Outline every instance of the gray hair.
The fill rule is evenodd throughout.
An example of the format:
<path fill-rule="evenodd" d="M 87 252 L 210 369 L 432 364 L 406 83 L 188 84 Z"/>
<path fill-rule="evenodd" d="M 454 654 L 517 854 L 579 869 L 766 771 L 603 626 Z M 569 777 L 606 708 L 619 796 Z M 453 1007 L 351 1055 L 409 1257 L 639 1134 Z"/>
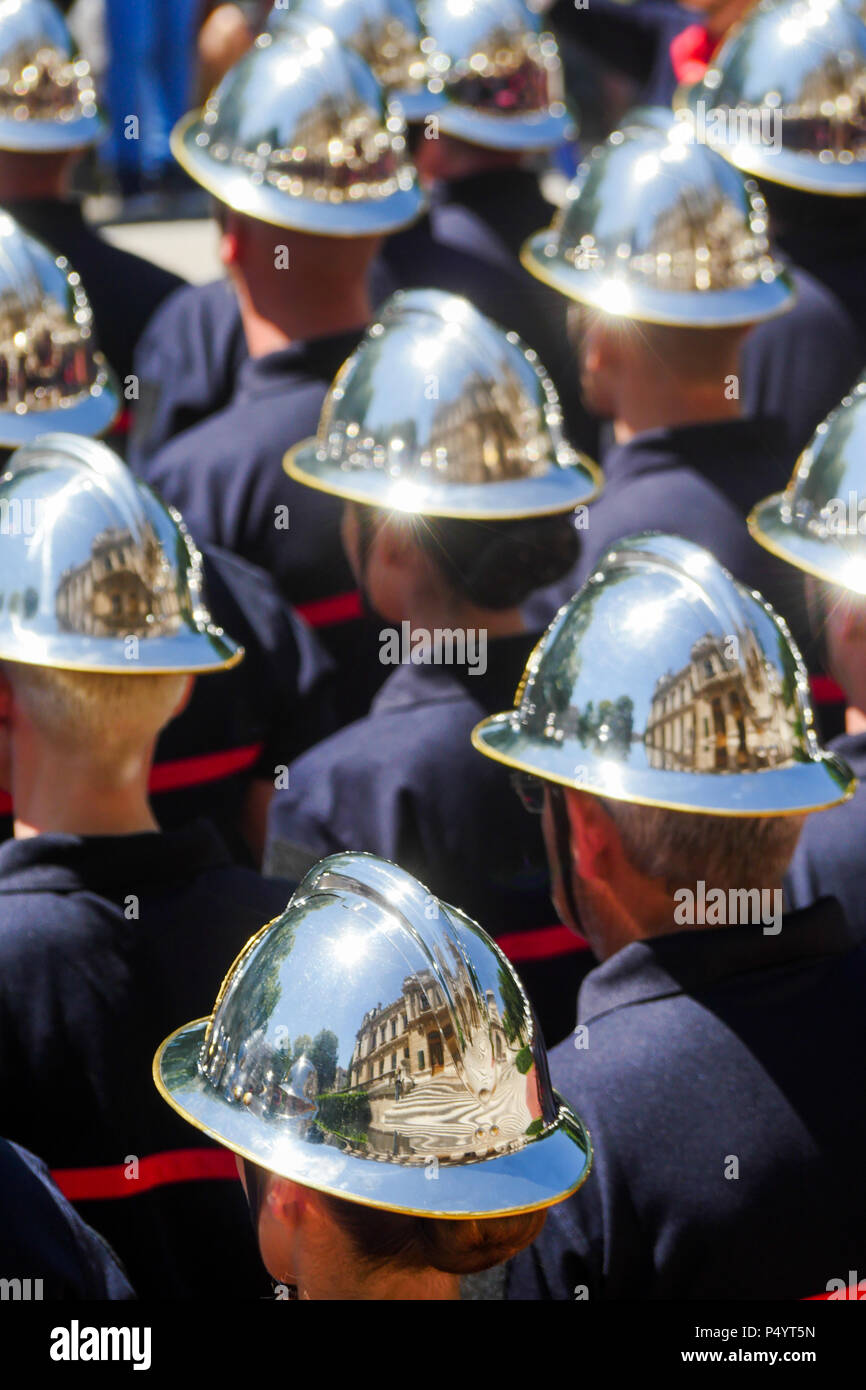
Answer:
<path fill-rule="evenodd" d="M 646 877 L 663 879 L 671 891 L 700 877 L 708 884 L 726 890 L 739 887 L 770 888 L 779 884 L 793 855 L 806 819 L 805 815 L 745 817 L 681 812 L 599 797 L 600 802 L 618 830 L 628 862 Z"/>

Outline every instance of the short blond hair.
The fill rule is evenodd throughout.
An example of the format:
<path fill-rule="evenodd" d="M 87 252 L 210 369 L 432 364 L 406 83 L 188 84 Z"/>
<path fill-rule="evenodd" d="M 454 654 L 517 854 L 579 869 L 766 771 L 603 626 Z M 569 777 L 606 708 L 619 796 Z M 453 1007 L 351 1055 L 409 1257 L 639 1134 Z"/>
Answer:
<path fill-rule="evenodd" d="M 41 736 L 66 754 L 81 755 L 107 775 L 131 758 L 146 752 L 164 726 L 170 721 L 181 702 L 188 677 L 184 674 L 159 674 L 91 673 L 4 661 L 1 668 L 11 687 L 15 699 Z"/>

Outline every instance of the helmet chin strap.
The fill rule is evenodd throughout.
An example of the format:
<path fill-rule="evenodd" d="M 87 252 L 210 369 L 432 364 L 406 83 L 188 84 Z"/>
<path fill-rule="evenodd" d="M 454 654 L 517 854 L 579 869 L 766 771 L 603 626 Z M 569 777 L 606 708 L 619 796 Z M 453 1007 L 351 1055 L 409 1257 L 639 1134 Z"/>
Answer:
<path fill-rule="evenodd" d="M 569 822 L 564 790 L 559 784 L 549 784 L 547 790 L 550 798 L 557 858 L 560 870 L 560 875 L 567 906 L 575 928 L 580 930 L 580 916 L 574 895 L 571 866 L 572 862 L 570 826 Z"/>

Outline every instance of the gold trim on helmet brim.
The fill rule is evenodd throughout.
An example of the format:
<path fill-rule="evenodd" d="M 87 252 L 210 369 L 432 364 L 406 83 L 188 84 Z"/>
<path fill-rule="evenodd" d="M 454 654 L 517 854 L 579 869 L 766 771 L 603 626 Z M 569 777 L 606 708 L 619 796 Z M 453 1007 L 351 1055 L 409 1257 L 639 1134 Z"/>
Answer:
<path fill-rule="evenodd" d="M 591 1171 L 593 1152 L 589 1132 L 572 1110 L 554 1093 L 561 1106 L 557 1120 L 544 1133 L 510 1154 L 496 1155 L 465 1165 L 451 1165 L 440 1159 L 436 1183 L 428 1182 L 425 1166 L 401 1166 L 376 1158 L 342 1155 L 352 1165 L 348 1171 L 362 1177 L 367 1191 L 363 1195 L 344 1186 L 338 1187 L 312 1181 L 308 1177 L 268 1166 L 262 1154 L 239 1142 L 227 1139 L 216 1129 L 191 1113 L 175 1096 L 163 1079 L 162 1068 L 167 1052 L 184 1049 L 194 1095 L 206 1096 L 217 1114 L 233 1108 L 198 1076 L 196 1063 L 210 1018 L 203 1018 L 181 1027 L 166 1038 L 155 1053 L 152 1070 L 154 1083 L 163 1100 L 189 1124 L 235 1154 L 263 1168 L 316 1191 L 373 1208 L 422 1217 L 458 1220 L 484 1219 L 542 1210 L 567 1198 L 580 1188 Z M 469 1169 L 481 1170 L 492 1183 L 497 1177 L 507 1183 L 510 1179 L 502 1173 L 505 1167 L 523 1167 L 528 1153 L 532 1171 L 527 1173 L 527 1180 L 536 1180 L 551 1167 L 550 1142 L 555 1141 L 564 1158 L 581 1149 L 585 1160 L 576 1181 L 538 1201 L 510 1206 L 502 1203 L 475 1210 L 449 1210 L 446 1204 L 432 1209 L 430 1202 L 435 1187 L 437 1196 L 460 1184 L 453 1178 Z M 382 1199 L 389 1185 L 411 1186 L 405 1175 L 414 1174 L 426 1199 L 424 1205 L 406 1206 Z M 376 1188 L 382 1189 L 375 1196 L 369 1195 Z"/>
<path fill-rule="evenodd" d="M 604 488 L 604 475 L 598 463 L 576 450 L 574 466 L 560 467 L 552 464 L 546 479 L 562 474 L 564 484 L 573 479 L 575 492 L 570 497 L 531 506 L 528 502 L 519 508 L 498 509 L 494 506 L 496 483 L 439 485 L 454 498 L 460 493 L 483 491 L 489 503 L 484 509 L 462 506 L 456 501 L 414 507 L 400 503 L 395 480 L 379 470 L 358 470 L 358 475 L 376 478 L 376 484 L 369 490 L 324 478 L 299 464 L 300 455 L 315 457 L 318 447 L 316 436 L 296 443 L 284 456 L 283 466 L 289 477 L 301 484 L 344 500 L 405 514 L 472 521 L 506 521 L 567 514 L 579 506 L 592 503 Z M 528 498 L 534 484 L 545 479 L 510 479 L 510 487 L 525 489 Z M 577 485 L 583 472 L 588 487 L 578 493 Z"/>
<path fill-rule="evenodd" d="M 489 717 L 475 726 L 470 735 L 473 747 L 481 754 L 507 767 L 524 772 L 540 780 L 607 799 L 689 814 L 711 815 L 732 818 L 763 818 L 805 815 L 845 803 L 853 797 L 858 785 L 857 779 L 846 763 L 835 754 L 822 750 L 819 758 L 796 766 L 803 767 L 809 766 L 821 774 L 828 791 L 831 781 L 844 790 L 830 800 L 809 798 L 807 804 L 794 806 L 781 804 L 769 809 L 765 803 L 741 809 L 716 805 L 699 805 L 670 798 L 635 793 L 631 788 L 610 788 L 587 782 L 542 766 L 530 758 L 502 752 L 486 741 L 492 730 L 502 729 L 505 723 L 511 724 L 513 712 L 503 712 Z M 768 769 L 757 772 L 737 774 L 706 774 L 724 784 L 726 777 L 737 777 L 741 785 L 745 777 L 756 783 L 762 778 L 785 772 L 785 768 Z M 655 777 L 695 778 L 703 774 L 670 772 L 654 772 Z M 520 748 L 532 744 L 527 736 Z"/>
<path fill-rule="evenodd" d="M 520 250 L 520 261 L 524 268 L 538 280 L 570 299 L 602 311 L 614 320 L 654 323 L 661 326 L 703 329 L 730 328 L 766 321 L 789 311 L 797 300 L 797 290 L 788 272 L 784 269 L 770 282 L 761 281 L 743 289 L 678 291 L 670 292 L 670 298 L 681 302 L 676 311 L 648 305 L 645 289 L 643 298 L 639 288 L 634 289 L 632 302 L 627 310 L 617 311 L 605 304 L 605 291 L 597 272 L 572 269 L 539 254 L 543 246 L 550 244 L 550 229 L 546 227 L 526 240 Z M 726 296 L 729 308 L 724 312 L 707 313 L 707 302 L 719 303 Z M 780 299 L 776 287 L 785 292 Z M 668 293 L 656 291 L 662 298 Z"/>
<path fill-rule="evenodd" d="M 862 574 L 859 584 L 850 582 L 850 575 L 845 573 L 846 565 L 850 567 L 852 556 L 833 540 L 806 536 L 795 524 L 783 521 L 780 514 L 785 494 L 779 493 L 764 499 L 755 506 L 747 518 L 748 529 L 754 540 L 770 553 L 806 574 L 859 595 L 866 596 L 866 558 L 861 562 Z M 838 562 L 835 568 L 832 563 L 822 564 L 824 558 L 830 561 L 835 558 Z M 773 520 L 778 524 L 771 531 L 767 524 Z"/>

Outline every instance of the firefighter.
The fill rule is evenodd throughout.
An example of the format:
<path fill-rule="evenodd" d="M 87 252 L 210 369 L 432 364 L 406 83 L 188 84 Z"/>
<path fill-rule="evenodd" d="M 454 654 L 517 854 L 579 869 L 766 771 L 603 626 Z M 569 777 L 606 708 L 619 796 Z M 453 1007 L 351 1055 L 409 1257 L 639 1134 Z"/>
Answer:
<path fill-rule="evenodd" d="M 579 1119 L 550 1088 L 544 1045 L 518 976 L 480 927 L 400 868 L 368 854 L 345 853 L 325 858 L 309 872 L 280 918 L 258 932 L 229 971 L 209 1018 L 181 1027 L 164 1041 L 154 1061 L 155 1082 L 164 1099 L 193 1127 L 214 1135 L 238 1158 L 264 1263 L 280 1287 L 304 1299 L 455 1299 L 460 1275 L 491 1268 L 527 1245 L 543 1226 L 545 1211 L 580 1186 L 589 1171 L 591 1145 Z M 395 1099 L 393 1083 L 402 1070 L 411 1077 L 411 1087 Z"/>
<path fill-rule="evenodd" d="M 609 546 L 586 585 L 560 613 L 533 657 L 515 708 L 484 721 L 472 734 L 477 750 L 515 771 L 516 786 L 528 807 L 541 812 L 559 914 L 587 936 L 600 963 L 580 986 L 576 1030 L 550 1056 L 553 1083 L 587 1123 L 594 1143 L 593 1173 L 581 1192 L 552 1212 L 536 1246 L 513 1261 L 508 1290 L 513 1298 L 602 1299 L 800 1298 L 820 1293 L 840 1271 L 856 1267 L 866 1216 L 866 1201 L 856 1179 L 866 1127 L 866 1108 L 836 1061 L 841 1052 L 860 1066 L 866 1046 L 862 1007 L 866 954 L 833 898 L 785 913 L 781 883 L 807 814 L 841 803 L 854 789 L 852 770 L 815 740 L 805 669 L 783 623 L 757 593 L 737 583 L 709 552 L 678 536 L 654 534 L 623 539 Z"/>

